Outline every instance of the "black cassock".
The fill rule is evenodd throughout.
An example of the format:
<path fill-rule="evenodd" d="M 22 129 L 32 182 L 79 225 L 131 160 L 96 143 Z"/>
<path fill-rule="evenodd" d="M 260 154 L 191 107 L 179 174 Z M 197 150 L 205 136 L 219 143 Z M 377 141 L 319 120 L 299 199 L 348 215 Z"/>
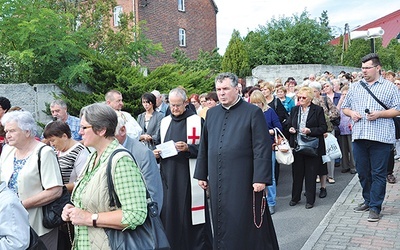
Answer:
<path fill-rule="evenodd" d="M 267 126 L 261 109 L 240 99 L 237 103 L 228 110 L 220 105 L 208 111 L 202 133 L 194 178 L 201 180 L 208 180 L 211 204 L 213 231 L 213 249 L 279 249 L 272 219 L 267 206 L 264 213 L 262 226 L 258 228 L 254 224 L 253 203 L 253 183 L 265 183 L 269 186 L 272 182 L 271 155 L 272 150 Z M 256 224 L 260 225 L 260 205 L 261 193 L 256 193 Z"/>
<path fill-rule="evenodd" d="M 163 184 L 163 195 L 164 193 L 163 206 L 161 212 L 161 219 L 165 228 L 168 239 L 172 250 L 179 249 L 185 250 L 192 249 L 201 249 L 206 250 L 211 249 L 211 234 L 210 230 L 206 230 L 206 224 L 192 225 L 191 204 L 191 189 L 189 163 L 189 158 L 196 158 L 198 151 L 198 145 L 189 145 L 189 152 L 180 152 L 175 156 L 161 160 L 160 164 L 160 168 Z M 186 127 L 186 118 L 195 113 L 190 110 L 186 110 L 181 116 L 175 117 L 171 114 L 172 120 L 165 136 L 164 142 L 171 140 L 175 142 L 182 141 L 187 142 Z M 207 225 L 209 229 L 209 223 Z"/>

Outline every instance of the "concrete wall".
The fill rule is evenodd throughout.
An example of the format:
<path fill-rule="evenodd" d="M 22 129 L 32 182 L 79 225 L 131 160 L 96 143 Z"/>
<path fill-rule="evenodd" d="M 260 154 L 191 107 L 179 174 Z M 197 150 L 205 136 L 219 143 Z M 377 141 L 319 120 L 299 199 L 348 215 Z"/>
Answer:
<path fill-rule="evenodd" d="M 3 96 L 9 99 L 11 103 L 11 106 L 18 106 L 32 113 L 36 121 L 43 123 L 46 123 L 51 120 L 51 116 L 46 115 L 43 111 L 46 110 L 46 103 L 51 103 L 54 99 L 53 95 L 61 93 L 60 89 L 54 84 L 38 84 L 32 86 L 26 83 L 22 83 L 20 84 L 0 84 L 0 96 Z"/>
<path fill-rule="evenodd" d="M 362 70 L 359 68 L 340 66 L 336 66 L 317 64 L 298 64 L 294 65 L 262 65 L 258 66 L 252 70 L 252 78 L 246 78 L 246 86 L 253 86 L 260 79 L 274 82 L 277 77 L 281 79 L 283 84 L 287 79 L 289 77 L 294 77 L 299 84 L 303 82 L 303 79 L 311 74 L 315 74 L 316 76 L 321 75 L 326 71 L 333 73 L 334 75 L 338 75 L 342 70 L 346 72 L 358 72 Z"/>

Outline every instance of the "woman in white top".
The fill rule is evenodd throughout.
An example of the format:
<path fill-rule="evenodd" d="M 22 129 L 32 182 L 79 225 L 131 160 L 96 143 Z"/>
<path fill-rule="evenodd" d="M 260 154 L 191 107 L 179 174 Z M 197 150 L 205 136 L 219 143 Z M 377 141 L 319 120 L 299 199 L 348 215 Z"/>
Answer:
<path fill-rule="evenodd" d="M 23 205 L 29 214 L 29 222 L 31 226 L 40 237 L 48 249 L 57 249 L 58 233 L 58 228 L 48 229 L 44 227 L 42 221 L 43 217 L 42 206 L 50 203 L 61 196 L 63 184 L 59 167 L 56 156 L 53 149 L 43 143 L 36 140 L 35 136 L 37 132 L 36 123 L 31 113 L 27 111 L 15 111 L 6 113 L 2 118 L 1 121 L 5 129 L 8 145 L 4 147 L 1 156 L 1 180 L 6 182 L 7 186 L 18 195 Z M 41 164 L 42 165 L 38 166 L 38 150 L 43 147 L 40 154 Z M 39 167 L 42 169 L 39 176 Z"/>

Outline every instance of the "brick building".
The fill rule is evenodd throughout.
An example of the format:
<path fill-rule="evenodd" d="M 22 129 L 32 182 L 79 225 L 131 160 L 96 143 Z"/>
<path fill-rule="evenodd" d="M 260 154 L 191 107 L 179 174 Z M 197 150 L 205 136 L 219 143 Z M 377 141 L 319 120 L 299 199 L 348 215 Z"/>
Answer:
<path fill-rule="evenodd" d="M 190 59 L 196 59 L 200 49 L 204 51 L 211 51 L 217 47 L 216 15 L 218 11 L 216 4 L 213 0 L 123 0 L 117 0 L 117 5 L 113 11 L 114 16 L 113 25 L 118 25 L 118 17 L 121 12 L 133 12 L 135 16 L 136 22 L 144 20 L 148 23 L 145 26 L 146 30 L 144 32 L 147 38 L 151 39 L 154 43 L 161 43 L 164 51 L 156 57 L 151 57 L 150 62 L 145 64 L 150 70 L 167 63 L 175 62 L 171 55 L 176 47 L 183 51 Z"/>

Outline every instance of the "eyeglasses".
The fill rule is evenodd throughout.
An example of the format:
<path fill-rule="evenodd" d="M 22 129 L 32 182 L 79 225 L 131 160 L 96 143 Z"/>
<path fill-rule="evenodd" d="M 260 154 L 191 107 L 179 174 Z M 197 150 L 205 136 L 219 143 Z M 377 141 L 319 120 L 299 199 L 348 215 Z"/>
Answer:
<path fill-rule="evenodd" d="M 361 67 L 362 70 L 367 70 L 377 67 L 375 66 L 370 66 L 366 67 Z"/>
<path fill-rule="evenodd" d="M 304 96 L 298 96 L 298 100 L 302 99 L 305 100 L 308 98 Z"/>
<path fill-rule="evenodd" d="M 90 125 L 86 126 L 80 126 L 80 129 L 85 130 L 93 127 Z"/>

